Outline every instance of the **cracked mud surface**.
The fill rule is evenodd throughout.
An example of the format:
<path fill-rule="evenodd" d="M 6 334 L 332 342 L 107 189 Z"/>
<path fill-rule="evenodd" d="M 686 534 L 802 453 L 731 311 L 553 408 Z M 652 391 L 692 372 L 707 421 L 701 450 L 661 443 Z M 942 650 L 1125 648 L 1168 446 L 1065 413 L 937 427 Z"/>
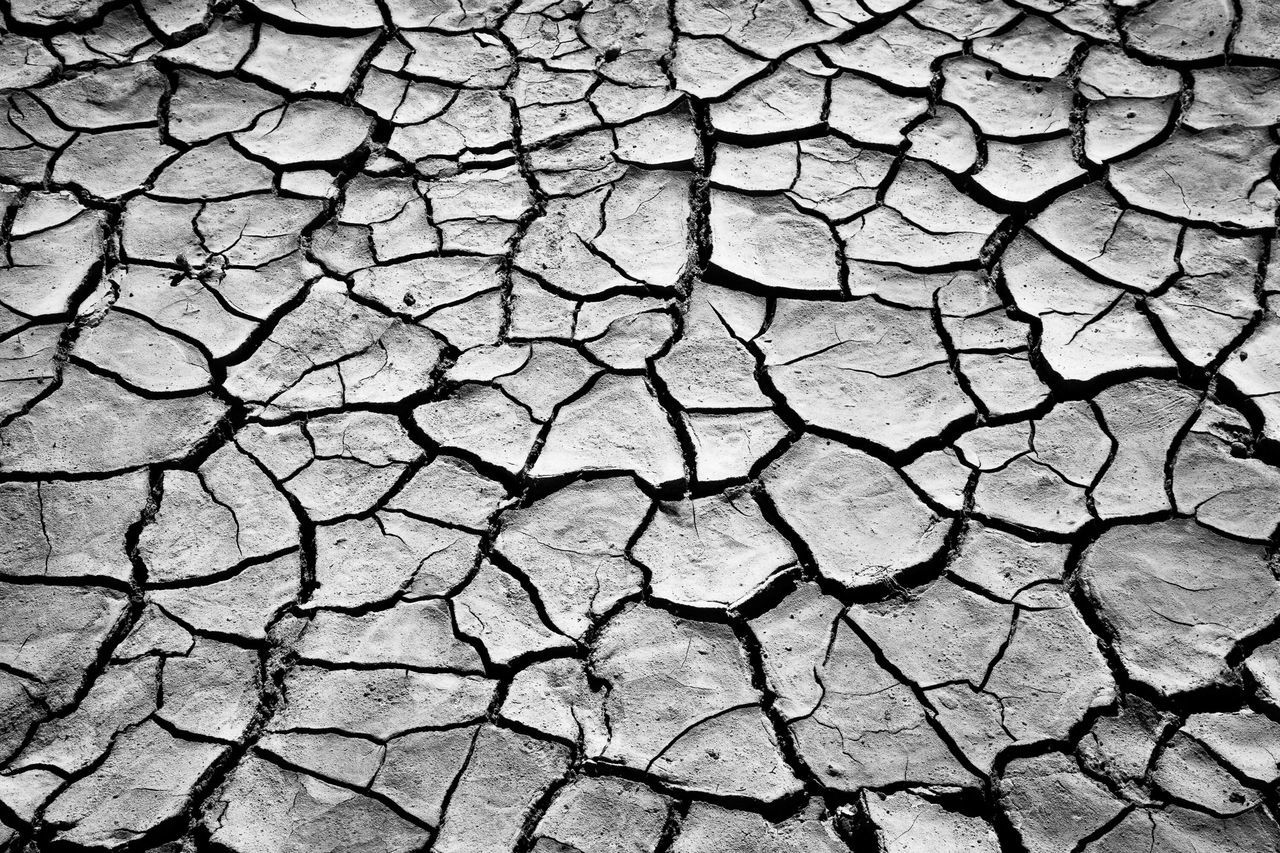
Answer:
<path fill-rule="evenodd" d="M 1280 511 L 1279 8 L 1265 0 L 663 0 L 12 0 L 0 4 L 0 820 L 0 850 L 196 853 L 849 853 L 1258 853 L 1280 849 Z"/>

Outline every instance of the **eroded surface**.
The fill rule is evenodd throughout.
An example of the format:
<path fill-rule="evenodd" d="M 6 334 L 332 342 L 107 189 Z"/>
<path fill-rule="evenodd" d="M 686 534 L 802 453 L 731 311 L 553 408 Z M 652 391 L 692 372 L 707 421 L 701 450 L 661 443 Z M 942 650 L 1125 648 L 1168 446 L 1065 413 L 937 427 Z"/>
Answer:
<path fill-rule="evenodd" d="M 1280 14 L 1269 0 L 207 0 L 9 0 L 0 12 L 0 849 L 262 853 L 838 853 L 1252 853 L 1280 849 L 1276 788 L 1280 773 L 1280 267 L 1276 267 Z"/>

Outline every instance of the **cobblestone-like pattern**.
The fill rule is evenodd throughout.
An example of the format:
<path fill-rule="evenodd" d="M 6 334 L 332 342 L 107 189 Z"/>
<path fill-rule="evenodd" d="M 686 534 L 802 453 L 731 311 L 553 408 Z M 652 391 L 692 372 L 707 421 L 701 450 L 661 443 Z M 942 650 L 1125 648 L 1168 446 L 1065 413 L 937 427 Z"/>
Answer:
<path fill-rule="evenodd" d="M 1280 512 L 1280 283 L 1277 247 L 1280 6 L 1269 0 L 195 0 L 7 0 L 0 11 L 0 850 L 294 853 L 1257 853 L 1280 849 L 1280 588 L 1274 551 Z"/>

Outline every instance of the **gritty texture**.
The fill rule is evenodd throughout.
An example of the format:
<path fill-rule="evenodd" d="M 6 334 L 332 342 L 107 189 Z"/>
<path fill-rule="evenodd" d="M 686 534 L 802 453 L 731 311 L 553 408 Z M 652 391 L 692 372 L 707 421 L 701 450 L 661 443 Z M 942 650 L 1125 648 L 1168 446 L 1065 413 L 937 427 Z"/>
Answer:
<path fill-rule="evenodd" d="M 1280 8 L 1271 0 L 0 0 L 0 853 L 1263 853 L 1280 850 L 1280 184 Z"/>

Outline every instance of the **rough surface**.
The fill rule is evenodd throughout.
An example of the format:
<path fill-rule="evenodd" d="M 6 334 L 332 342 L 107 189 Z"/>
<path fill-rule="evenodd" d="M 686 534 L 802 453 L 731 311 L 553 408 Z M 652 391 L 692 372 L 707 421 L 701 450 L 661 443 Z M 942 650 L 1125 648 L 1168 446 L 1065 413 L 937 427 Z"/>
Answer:
<path fill-rule="evenodd" d="M 0 853 L 1261 853 L 1280 849 L 1280 6 L 1257 0 L 0 0 Z"/>

